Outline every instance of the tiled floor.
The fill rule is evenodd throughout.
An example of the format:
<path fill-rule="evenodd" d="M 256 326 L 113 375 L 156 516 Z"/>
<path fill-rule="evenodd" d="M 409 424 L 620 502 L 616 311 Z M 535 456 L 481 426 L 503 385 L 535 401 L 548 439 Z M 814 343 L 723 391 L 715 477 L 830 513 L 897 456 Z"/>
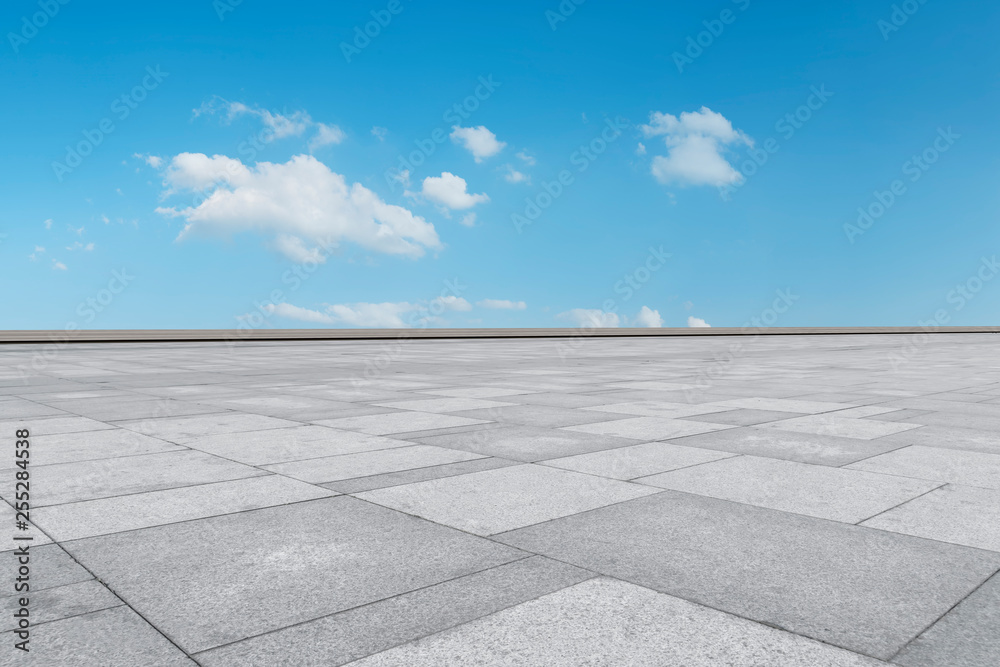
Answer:
<path fill-rule="evenodd" d="M 995 667 L 1000 657 L 1000 336 L 958 333 L 906 340 L 903 335 L 746 337 L 735 354 L 729 337 L 675 338 L 134 344 L 0 347 L 0 457 L 0 518 L 13 536 L 14 430 L 31 431 L 31 654 L 13 650 L 15 541 L 0 541 L 0 572 L 5 580 L 0 665 L 341 665 L 374 666 L 576 665 L 874 665 Z"/>

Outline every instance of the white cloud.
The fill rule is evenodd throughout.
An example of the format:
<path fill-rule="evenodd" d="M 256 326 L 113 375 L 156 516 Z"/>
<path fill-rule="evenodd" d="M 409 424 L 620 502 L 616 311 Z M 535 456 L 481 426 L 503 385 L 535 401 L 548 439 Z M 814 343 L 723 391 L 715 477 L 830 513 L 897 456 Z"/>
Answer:
<path fill-rule="evenodd" d="M 500 152 L 507 144 L 496 140 L 496 135 L 484 126 L 466 128 L 456 125 L 450 135 L 452 141 L 462 144 L 473 156 L 477 163 Z"/>
<path fill-rule="evenodd" d="M 536 158 L 528 154 L 526 150 L 523 150 L 516 153 L 516 156 L 523 161 L 529 166 L 534 166 L 536 163 Z"/>
<path fill-rule="evenodd" d="M 323 123 L 317 123 L 317 132 L 309 142 L 308 146 L 311 151 L 329 145 L 340 144 L 346 137 L 346 133 L 337 126 Z"/>
<path fill-rule="evenodd" d="M 133 157 L 141 160 L 155 169 L 159 169 L 162 165 L 163 161 L 161 157 L 153 155 L 137 153 L 133 153 Z"/>
<path fill-rule="evenodd" d="M 384 141 L 386 137 L 388 132 L 388 128 L 378 126 L 374 126 L 371 130 L 371 134 L 376 137 L 380 141 Z"/>
<path fill-rule="evenodd" d="M 283 234 L 278 236 L 274 240 L 274 248 L 284 256 L 299 264 L 304 264 L 310 262 L 317 264 L 325 263 L 326 257 L 321 247 L 308 248 L 303 240 L 300 237 Z"/>
<path fill-rule="evenodd" d="M 404 321 L 402 316 L 420 309 L 417 305 L 404 302 L 399 303 L 367 303 L 341 304 L 330 306 L 329 311 L 336 322 L 363 328 L 408 328 L 426 320 L 409 318 L 410 322 Z"/>
<path fill-rule="evenodd" d="M 596 309 L 572 309 L 572 310 L 561 313 L 556 316 L 557 319 L 568 321 L 581 328 L 615 328 L 619 326 L 619 318 L 617 314 L 606 312 Z"/>
<path fill-rule="evenodd" d="M 476 214 L 472 212 L 466 214 L 461 218 L 459 222 L 464 226 L 471 227 L 475 226 L 477 218 Z"/>
<path fill-rule="evenodd" d="M 646 147 L 643 143 L 639 142 L 635 151 L 636 155 L 645 155 L 647 151 Z"/>
<path fill-rule="evenodd" d="M 415 303 L 399 302 L 334 304 L 325 306 L 325 310 L 315 310 L 301 307 L 286 303 L 265 305 L 264 309 L 269 313 L 284 318 L 309 322 L 367 328 L 408 328 L 443 322 L 437 315 L 448 311 L 465 312 L 472 310 L 472 305 L 462 297 L 450 295 L 438 297 L 428 302 Z"/>
<path fill-rule="evenodd" d="M 505 165 L 507 172 L 504 176 L 505 180 L 510 183 L 519 183 L 523 182 L 530 183 L 530 178 L 525 174 L 514 169 L 512 165 L 509 164 Z"/>
<path fill-rule="evenodd" d="M 668 151 L 666 156 L 654 156 L 651 171 L 658 182 L 684 185 L 706 185 L 719 186 L 740 182 L 742 175 L 730 165 L 723 153 L 729 148 L 740 144 L 753 145 L 752 139 L 732 127 L 731 121 L 703 106 L 698 112 L 682 112 L 679 117 L 659 112 L 650 113 L 650 124 L 639 127 L 647 137 L 662 136 Z"/>
<path fill-rule="evenodd" d="M 277 304 L 268 304 L 263 307 L 268 312 L 279 317 L 309 322 L 333 324 L 334 318 L 327 314 L 321 312 L 300 307 L 286 303 L 281 303 Z"/>
<path fill-rule="evenodd" d="M 423 182 L 422 194 L 428 199 L 455 210 L 468 209 L 479 203 L 489 201 L 489 197 L 485 193 L 477 194 L 471 194 L 467 192 L 467 184 L 464 179 L 449 172 L 443 172 L 440 177 L 427 177 Z"/>
<path fill-rule="evenodd" d="M 41 246 L 35 246 L 34 250 L 35 251 L 28 256 L 31 261 L 35 261 L 38 259 L 38 255 L 45 253 L 45 248 Z"/>
<path fill-rule="evenodd" d="M 218 185 L 209 197 L 198 205 L 185 208 L 162 207 L 155 209 L 161 214 L 184 219 L 187 223 L 177 239 L 183 239 L 198 233 L 234 233 L 252 231 L 275 235 L 279 247 L 291 249 L 289 257 L 296 262 L 302 256 L 293 240 L 278 240 L 283 236 L 300 238 L 304 249 L 306 241 L 329 245 L 345 240 L 377 252 L 419 257 L 428 249 L 440 249 L 442 245 L 432 224 L 403 207 L 385 203 L 372 191 L 357 183 L 349 185 L 345 178 L 311 156 L 298 154 L 285 163 L 259 162 L 251 168 L 235 159 L 220 155 L 209 157 L 203 154 L 182 153 L 173 158 L 164 172 L 167 194 L 179 190 L 203 191 Z"/>
<path fill-rule="evenodd" d="M 711 326 L 705 320 L 691 316 L 689 316 L 687 320 L 688 327 L 695 328 L 710 328 Z"/>
<path fill-rule="evenodd" d="M 461 311 L 468 311 L 472 309 L 472 306 L 466 299 L 452 295 L 436 297 L 431 303 L 432 309 L 436 306 L 442 310 Z"/>
<path fill-rule="evenodd" d="M 523 301 L 497 300 L 493 299 L 484 299 L 476 303 L 478 306 L 490 309 L 498 309 L 521 310 L 526 309 L 526 303 Z"/>
<path fill-rule="evenodd" d="M 58 270 L 65 271 L 67 270 L 67 266 L 61 262 L 53 259 L 52 268 L 54 270 Z"/>
<path fill-rule="evenodd" d="M 634 326 L 654 328 L 658 328 L 663 326 L 663 320 L 658 311 L 657 310 L 653 310 L 646 306 L 642 306 L 634 322 Z"/>
<path fill-rule="evenodd" d="M 66 249 L 72 251 L 79 250 L 88 251 L 93 251 L 96 245 L 92 242 L 85 244 L 79 242 L 74 242 L 71 246 L 67 246 Z"/>
<path fill-rule="evenodd" d="M 46 219 L 43 223 L 46 229 L 51 229 L 53 223 L 53 219 Z"/>

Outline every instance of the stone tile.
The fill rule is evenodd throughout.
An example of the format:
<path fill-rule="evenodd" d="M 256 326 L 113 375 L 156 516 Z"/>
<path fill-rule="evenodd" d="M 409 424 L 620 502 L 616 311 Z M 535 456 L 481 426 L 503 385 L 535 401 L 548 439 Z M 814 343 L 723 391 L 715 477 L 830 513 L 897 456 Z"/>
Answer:
<path fill-rule="evenodd" d="M 31 465 L 49 465 L 97 459 L 176 451 L 185 449 L 179 445 L 124 429 L 96 431 L 39 436 L 31 438 Z"/>
<path fill-rule="evenodd" d="M 799 400 L 793 399 L 756 397 L 758 398 L 745 398 L 725 400 L 713 404 L 722 407 L 812 414 L 817 414 L 841 410 L 848 408 L 858 407 L 848 403 Z"/>
<path fill-rule="evenodd" d="M 24 654 L 10 650 L 0 651 L 0 666 L 15 665 L 37 665 L 41 667 L 52 667 L 66 665 L 99 665 L 103 667 L 135 667 L 139 665 L 155 665 L 159 667 L 193 667 L 197 665 L 168 640 L 128 607 L 120 606 L 92 613 L 84 614 L 42 625 L 36 628 L 31 637 L 30 653 Z M 12 633 L 4 633 L 4 643 L 9 646 L 14 641 Z"/>
<path fill-rule="evenodd" d="M 492 420 L 500 423 L 513 424 L 546 428 L 553 428 L 598 422 L 619 418 L 625 418 L 625 415 L 617 415 L 551 406 L 527 405 L 514 405 L 507 407 L 464 411 L 455 413 L 460 416 L 472 418 Z"/>
<path fill-rule="evenodd" d="M 523 558 L 523 552 L 346 496 L 330 498 L 70 542 L 66 548 L 146 618 L 188 652 L 197 652 L 405 593 Z"/>
<path fill-rule="evenodd" d="M 460 411 L 497 409 L 513 405 L 512 403 L 474 398 L 425 398 L 376 404 L 382 407 L 404 410 L 409 410 L 430 413 L 451 413 Z"/>
<path fill-rule="evenodd" d="M 836 412 L 831 414 L 813 415 L 761 424 L 755 428 L 771 428 L 788 431 L 810 433 L 815 434 L 869 440 L 904 431 L 921 428 L 921 425 L 895 422 L 882 422 L 873 420 L 844 418 L 838 417 Z"/>
<path fill-rule="evenodd" d="M 63 541 L 126 531 L 316 499 L 336 495 L 333 491 L 278 475 L 270 475 L 223 482 L 211 483 L 40 508 L 34 512 L 34 518 L 45 531 L 59 541 Z"/>
<path fill-rule="evenodd" d="M 638 390 L 661 391 L 670 391 L 691 389 L 692 385 L 684 383 L 680 383 L 654 380 L 642 380 L 640 381 L 635 381 L 619 383 L 611 385 L 611 387 Z"/>
<path fill-rule="evenodd" d="M 937 448 L 967 450 L 1000 455 L 1000 440 L 995 432 L 985 431 L 963 428 L 952 428 L 936 426 L 925 426 L 920 428 L 884 437 L 881 441 L 894 443 L 900 447 L 908 445 L 918 445 Z"/>
<path fill-rule="evenodd" d="M 848 467 L 855 469 L 986 488 L 1000 489 L 1000 455 L 922 446 L 910 446 L 852 464 Z"/>
<path fill-rule="evenodd" d="M 23 530 L 16 529 L 15 522 L 19 519 L 12 505 L 0 500 L 0 526 L 10 527 L 12 533 L 17 533 L 16 537 L 31 537 L 31 540 L 14 540 L 15 535 L 10 535 L 0 543 L 0 552 L 17 549 L 21 546 L 23 542 L 28 542 L 31 547 L 50 543 L 52 540 L 38 529 L 32 522 L 28 522 L 28 528 Z M 32 512 L 28 511 L 30 517 Z"/>
<path fill-rule="evenodd" d="M 656 417 L 635 417 L 617 420 L 567 427 L 564 430 L 601 435 L 607 435 L 646 441 L 670 439 L 731 428 L 731 426 L 676 419 L 667 419 Z"/>
<path fill-rule="evenodd" d="M 420 390 L 418 393 L 438 396 L 443 396 L 455 398 L 470 398 L 485 399 L 511 396 L 532 394 L 532 390 L 499 387 L 481 386 L 472 386 L 468 387 L 458 387 Z"/>
<path fill-rule="evenodd" d="M 1000 490 L 956 485 L 947 485 L 865 521 L 862 525 L 894 532 L 1000 552 Z"/>
<path fill-rule="evenodd" d="M 123 420 L 150 419 L 213 413 L 218 412 L 218 408 L 193 402 L 167 399 L 153 399 L 148 397 L 124 400 L 117 397 L 110 398 L 90 399 L 57 404 L 70 411 L 85 417 L 106 422 Z"/>
<path fill-rule="evenodd" d="M 581 455 L 547 460 L 543 465 L 621 480 L 630 480 L 644 476 L 708 462 L 733 456 L 733 454 L 677 445 L 664 442 L 652 442 Z"/>
<path fill-rule="evenodd" d="M 713 667 L 724 665 L 767 665 L 771 667 L 872 667 L 884 663 L 625 582 L 599 577 L 353 663 L 353 667 L 463 667 L 467 665 L 575 667 L 582 665 L 609 665 Z"/>
<path fill-rule="evenodd" d="M 75 433 L 111 429 L 115 426 L 78 416 L 67 416 L 65 417 L 33 417 L 0 421 L 0 433 L 13 433 L 17 430 L 27 428 L 31 437 L 67 433 Z"/>
<path fill-rule="evenodd" d="M 747 426 L 788 419 L 801 416 L 799 413 L 794 413 L 748 409 L 737 409 L 710 414 L 703 414 L 693 417 L 681 417 L 682 419 L 686 418 L 709 423 L 726 424 L 734 426 Z"/>
<path fill-rule="evenodd" d="M 0 632 L 17 629 L 17 622 L 13 614 L 19 607 L 19 598 L 28 597 L 31 623 L 37 625 L 125 604 L 98 581 L 90 580 L 23 594 L 17 594 L 0 598 L 0 609 L 2 613 L 0 624 Z"/>
<path fill-rule="evenodd" d="M 94 579 L 89 573 L 69 556 L 59 545 L 51 543 L 44 545 L 32 545 L 28 547 L 30 572 L 30 592 L 35 595 L 43 591 Z M 9 586 L 5 591 L 13 592 L 13 583 L 18 575 L 18 558 L 11 550 L 0 555 L 0 570 Z M 1 655 L 7 651 L 0 651 Z"/>
<path fill-rule="evenodd" d="M 995 575 L 946 615 L 902 650 L 892 661 L 905 667 L 932 667 L 945 666 L 978 667 L 995 667 L 1000 651 L 1000 633 L 996 632 L 1000 624 L 1000 575 Z"/>
<path fill-rule="evenodd" d="M 606 397 L 583 394 L 575 394 L 559 393 L 548 391 L 541 391 L 536 393 L 506 396 L 505 401 L 528 405 L 545 405 L 554 407 L 575 408 L 581 408 L 605 404 L 614 401 Z"/>
<path fill-rule="evenodd" d="M 487 423 L 485 420 L 471 419 L 449 415 L 414 411 L 406 412 L 363 416 L 317 421 L 317 424 L 339 429 L 358 431 L 374 435 L 386 435 L 460 426 L 466 426 Z"/>
<path fill-rule="evenodd" d="M 472 460 L 388 473 L 326 483 L 319 485 L 325 488 L 342 493 L 353 493 L 448 477 L 515 465 L 521 462 L 494 457 L 485 457 Z"/>
<path fill-rule="evenodd" d="M 529 462 L 603 450 L 635 444 L 635 440 L 608 436 L 592 435 L 564 430 L 522 426 L 501 426 L 472 431 L 413 438 L 418 442 L 520 461 Z"/>
<path fill-rule="evenodd" d="M 0 420 L 23 419 L 45 417 L 68 416 L 66 412 L 46 405 L 15 397 L 0 400 Z"/>
<path fill-rule="evenodd" d="M 117 426 L 162 439 L 182 444 L 193 439 L 224 433 L 244 432 L 295 426 L 301 425 L 296 422 L 259 415 L 226 412 L 186 417 L 166 418 L 115 422 Z"/>
<path fill-rule="evenodd" d="M 742 456 L 636 479 L 638 483 L 799 514 L 849 523 L 857 523 L 937 488 L 939 483 L 900 477 L 765 458 Z"/>
<path fill-rule="evenodd" d="M 634 401 L 622 403 L 612 403 L 584 408 L 585 410 L 597 413 L 611 413 L 637 416 L 660 417 L 670 419 L 725 412 L 731 409 L 722 407 L 705 404 L 686 404 L 667 401 Z"/>
<path fill-rule="evenodd" d="M 297 665 L 320 664 L 333 667 L 481 617 L 588 579 L 593 575 L 582 570 L 538 556 L 534 556 L 374 603 L 199 654 L 197 659 L 207 667 L 221 667 L 250 665 Z"/>
<path fill-rule="evenodd" d="M 188 447 L 250 465 L 262 465 L 409 446 L 413 443 L 352 431 L 340 430 L 318 425 L 311 425 L 249 432 L 229 433 L 192 439 L 185 442 Z"/>
<path fill-rule="evenodd" d="M 589 569 L 882 659 L 888 658 L 1000 567 L 1000 554 L 677 492 L 665 492 L 495 536 L 495 540 Z"/>
<path fill-rule="evenodd" d="M 530 464 L 526 464 L 360 493 L 356 497 L 479 535 L 490 535 L 658 492 L 648 487 Z"/>
<path fill-rule="evenodd" d="M 32 467 L 31 475 L 32 505 L 34 509 L 46 506 L 163 489 L 263 475 L 264 471 L 196 451 L 181 451 Z M 5 498 L 10 498 L 13 481 L 12 469 L 0 470 L 0 487 Z"/>
<path fill-rule="evenodd" d="M 414 469 L 482 458 L 483 455 L 428 445 L 412 445 L 405 447 L 387 449 L 263 466 L 267 470 L 312 483 L 322 483 Z"/>

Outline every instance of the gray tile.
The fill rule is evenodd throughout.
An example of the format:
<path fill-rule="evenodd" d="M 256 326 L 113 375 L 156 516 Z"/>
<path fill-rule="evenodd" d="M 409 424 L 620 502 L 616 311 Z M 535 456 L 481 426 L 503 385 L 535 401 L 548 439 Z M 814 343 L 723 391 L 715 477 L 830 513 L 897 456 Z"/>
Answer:
<path fill-rule="evenodd" d="M 789 412 L 796 413 L 817 414 L 857 407 L 849 403 L 801 400 L 800 399 L 768 398 L 745 398 L 720 401 L 713 404 L 721 407 Z"/>
<path fill-rule="evenodd" d="M 66 548 L 135 609 L 187 651 L 196 652 L 380 600 L 522 558 L 523 552 L 346 496 L 331 498 L 69 542 Z"/>
<path fill-rule="evenodd" d="M 57 404 L 72 412 L 88 418 L 108 422 L 113 421 L 172 417 L 219 412 L 217 408 L 192 402 L 167 399 L 156 399 L 148 397 L 124 400 L 117 397 L 105 398 L 61 403 Z"/>
<path fill-rule="evenodd" d="M 899 442 L 891 442 L 886 438 L 864 440 L 769 429 L 746 427 L 674 439 L 673 444 L 758 456 L 832 466 L 840 466 L 902 447 Z"/>
<path fill-rule="evenodd" d="M 0 433 L 13 433 L 19 429 L 28 429 L 31 437 L 65 433 L 75 433 L 116 428 L 114 426 L 90 419 L 77 416 L 67 416 L 63 417 L 33 417 L 0 421 Z"/>
<path fill-rule="evenodd" d="M 30 570 L 28 583 L 30 587 L 30 592 L 36 594 L 41 591 L 86 581 L 93 578 L 88 572 L 70 557 L 58 544 L 50 544 L 38 546 L 32 545 L 28 548 L 29 565 Z M 3 575 L 3 581 L 9 582 L 8 591 L 14 592 L 13 583 L 18 575 L 18 571 L 20 554 L 9 551 L 0 555 L 0 571 Z"/>
<path fill-rule="evenodd" d="M 221 434 L 188 440 L 185 446 L 250 465 L 263 465 L 407 446 L 413 443 L 351 431 L 345 431 L 317 425 L 257 431 Z"/>
<path fill-rule="evenodd" d="M 950 666 L 973 667 L 995 667 L 1000 651 L 1000 632 L 996 632 L 1000 624 L 1000 575 L 995 575 L 946 615 L 902 650 L 892 661 L 906 667 L 927 667 Z"/>
<path fill-rule="evenodd" d="M 0 598 L 0 610 L 2 614 L 0 625 L 0 632 L 17 629 L 17 620 L 13 615 L 20 607 L 18 601 L 26 597 L 29 602 L 30 623 L 37 625 L 125 604 L 98 581 L 90 580 L 42 590 L 8 596 Z"/>
<path fill-rule="evenodd" d="M 75 433 L 40 436 L 31 439 L 31 461 L 33 465 L 48 465 L 98 459 L 157 453 L 182 450 L 182 446 L 162 440 L 124 429 L 114 429 Z"/>
<path fill-rule="evenodd" d="M 465 417 L 490 420 L 502 423 L 551 428 L 591 423 L 626 417 L 626 415 L 615 415 L 576 409 L 533 405 L 515 405 L 508 407 L 462 411 L 454 414 Z"/>
<path fill-rule="evenodd" d="M 732 428 L 731 426 L 676 419 L 668 419 L 657 417 L 635 417 L 624 419 L 567 427 L 563 430 L 600 435 L 607 435 L 646 441 L 669 439 Z"/>
<path fill-rule="evenodd" d="M 34 512 L 33 517 L 40 527 L 58 541 L 63 541 L 114 533 L 310 500 L 336 495 L 333 491 L 278 475 L 242 479 L 170 489 L 39 508 Z"/>
<path fill-rule="evenodd" d="M 482 458 L 482 455 L 428 445 L 411 445 L 411 446 L 327 457 L 302 461 L 267 465 L 264 469 L 312 483 L 322 483 L 427 467 Z"/>
<path fill-rule="evenodd" d="M 665 442 L 652 442 L 581 455 L 547 460 L 544 465 L 622 480 L 630 480 L 635 478 L 726 458 L 735 455 L 697 448 L 687 447 Z"/>
<path fill-rule="evenodd" d="M 750 409 L 738 409 L 690 417 L 681 417 L 709 423 L 726 424 L 736 426 L 746 426 L 793 418 L 801 415 L 797 413 Z"/>
<path fill-rule="evenodd" d="M 901 535 L 671 491 L 495 536 L 499 541 L 607 575 L 613 576 L 875 657 L 886 659 L 999 568 L 1000 555 Z"/>
<path fill-rule="evenodd" d="M 0 420 L 22 419 L 44 417 L 69 416 L 63 411 L 53 407 L 16 397 L 0 399 Z"/>
<path fill-rule="evenodd" d="M 341 493 L 353 493 L 448 477 L 515 465 L 521 462 L 494 457 L 485 457 L 472 460 L 388 473 L 326 483 L 319 485 Z"/>
<path fill-rule="evenodd" d="M 263 475 L 267 472 L 196 451 L 183 450 L 173 452 L 41 466 L 34 466 L 31 471 L 32 507 L 38 508 L 46 506 L 163 489 Z M 0 470 L 0 487 L 5 498 L 10 498 L 13 481 L 12 469 Z"/>
<path fill-rule="evenodd" d="M 848 523 L 857 523 L 937 488 L 940 483 L 839 468 L 749 456 L 742 456 L 640 478 L 636 482 L 658 487 Z"/>
<path fill-rule="evenodd" d="M 197 665 L 127 606 L 113 608 L 77 616 L 41 625 L 31 634 L 30 653 L 22 655 L 20 651 L 8 650 L 0 651 L 0 666 L 13 665 L 36 665 L 43 667 L 70 665 L 112 667 L 135 667 L 139 665 L 155 665 L 159 667 L 193 667 Z M 4 633 L 4 644 L 9 646 L 15 641 L 12 633 Z"/>
<path fill-rule="evenodd" d="M 727 412 L 733 409 L 709 404 L 687 404 L 668 401 L 660 401 L 644 400 L 646 401 L 617 402 L 589 407 L 582 409 L 599 414 L 616 414 L 637 416 L 658 417 L 670 419 Z"/>
<path fill-rule="evenodd" d="M 547 429 L 523 426 L 502 426 L 455 433 L 413 438 L 418 442 L 487 455 L 529 462 L 603 450 L 635 444 L 637 440 L 573 432 L 560 429 Z"/>
<path fill-rule="evenodd" d="M 207 667 L 254 665 L 295 665 L 320 664 L 333 667 L 475 619 L 589 579 L 592 575 L 582 570 L 538 556 L 534 556 L 364 606 L 199 654 L 197 659 Z"/>
<path fill-rule="evenodd" d="M 947 485 L 866 521 L 862 525 L 894 532 L 1000 552 L 1000 490 L 956 485 Z"/>
<path fill-rule="evenodd" d="M 884 437 L 879 441 L 896 443 L 899 447 L 909 445 L 919 445 L 938 448 L 968 450 L 1000 455 L 1000 439 L 995 431 L 985 431 L 966 428 L 953 428 L 937 426 L 926 426 L 922 428 Z"/>
<path fill-rule="evenodd" d="M 357 494 L 359 498 L 479 535 L 490 535 L 658 492 L 648 487 L 530 464 L 520 465 L 371 491 Z"/>
<path fill-rule="evenodd" d="M 374 435 L 386 435 L 457 426 L 465 426 L 486 423 L 485 420 L 471 419 L 442 414 L 409 411 L 397 413 L 362 416 L 318 421 L 315 423 L 333 428 L 357 431 Z"/>
<path fill-rule="evenodd" d="M 821 435 L 869 440 L 905 431 L 921 428 L 921 425 L 896 422 L 882 422 L 868 419 L 848 418 L 839 417 L 837 412 L 828 414 L 812 415 L 761 424 L 755 427 L 762 429 L 768 428 Z"/>
<path fill-rule="evenodd" d="M 224 433 L 244 432 L 286 427 L 299 426 L 296 422 L 264 416 L 228 412 L 186 417 L 166 418 L 116 422 L 117 426 L 155 437 L 182 444 L 187 441 L 206 436 Z"/>
<path fill-rule="evenodd" d="M 986 488 L 1000 489 L 1000 455 L 922 446 L 910 446 L 852 464 L 848 467 L 855 469 Z"/>
<path fill-rule="evenodd" d="M 430 413 L 451 413 L 461 411 L 495 409 L 513 405 L 512 403 L 474 398 L 459 398 L 450 397 L 446 398 L 424 398 L 375 404 L 383 407 L 401 410 L 409 410 Z"/>
<path fill-rule="evenodd" d="M 724 665 L 767 665 L 771 667 L 872 667 L 884 663 L 625 582 L 599 577 L 486 617 L 352 663 L 356 667 L 463 667 L 467 665 L 574 667 L 581 665 L 609 665 L 713 667 Z"/>
<path fill-rule="evenodd" d="M 436 396 L 443 396 L 457 398 L 474 398 L 485 399 L 532 394 L 532 390 L 499 387 L 479 386 L 471 386 L 469 387 L 458 387 L 420 390 L 418 393 Z"/>
<path fill-rule="evenodd" d="M 510 402 L 528 405 L 540 405 L 569 408 L 580 408 L 601 405 L 605 403 L 612 402 L 609 398 L 579 394 L 556 393 L 543 391 L 536 393 L 506 396 L 504 400 Z"/>

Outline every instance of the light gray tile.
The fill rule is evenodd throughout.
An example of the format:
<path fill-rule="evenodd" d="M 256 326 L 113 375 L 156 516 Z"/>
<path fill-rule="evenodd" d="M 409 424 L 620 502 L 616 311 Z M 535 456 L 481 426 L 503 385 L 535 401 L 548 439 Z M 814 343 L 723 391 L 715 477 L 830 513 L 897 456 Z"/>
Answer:
<path fill-rule="evenodd" d="M 958 484 L 988 488 L 1000 489 L 1000 455 L 922 446 L 910 446 L 852 464 L 848 467 L 855 469 Z"/>
<path fill-rule="evenodd" d="M 817 414 L 857 407 L 849 403 L 799 400 L 794 399 L 756 397 L 758 398 L 745 398 L 720 401 L 712 404 L 719 407 L 751 409 L 811 414 Z"/>
<path fill-rule="evenodd" d="M 638 483 L 789 512 L 849 523 L 857 523 L 938 487 L 940 483 L 886 475 L 758 457 L 742 456 L 636 479 Z"/>
<path fill-rule="evenodd" d="M 576 409 L 534 405 L 529 404 L 506 407 L 462 411 L 454 414 L 465 417 L 490 420 L 502 423 L 551 428 L 591 423 L 626 417 L 626 415 L 617 415 L 610 413 L 600 413 Z"/>
<path fill-rule="evenodd" d="M 547 460 L 544 465 L 622 480 L 626 480 L 717 460 L 733 456 L 732 454 L 662 442 L 652 442 L 581 455 Z"/>
<path fill-rule="evenodd" d="M 733 428 L 731 426 L 676 419 L 668 419 L 656 417 L 635 417 L 631 418 L 567 427 L 563 429 L 577 432 L 628 438 L 645 441 L 662 440 Z"/>
<path fill-rule="evenodd" d="M 57 587 L 17 594 L 0 598 L 0 609 L 2 616 L 0 623 L 0 632 L 17 629 L 17 620 L 13 615 L 20 607 L 19 599 L 27 598 L 29 602 L 30 623 L 37 625 L 125 604 L 98 581 L 91 579 L 89 580 Z"/>
<path fill-rule="evenodd" d="M 878 658 L 888 658 L 1000 567 L 1000 554 L 678 492 L 665 492 L 495 536 L 496 540 L 588 569 L 629 581 Z"/>
<path fill-rule="evenodd" d="M 187 651 L 197 652 L 397 595 L 523 558 L 523 552 L 346 496 L 331 498 L 69 542 L 66 548 L 135 609 Z"/>
<path fill-rule="evenodd" d="M 860 667 L 884 664 L 872 659 L 730 615 L 622 581 L 599 577 L 353 663 L 354 667 L 463 667 L 467 665 L 577 667 L 581 665 L 609 665 L 715 667 L 722 665 L 767 665 L 771 667 Z"/>
<path fill-rule="evenodd" d="M 471 419 L 442 414 L 409 411 L 405 412 L 316 421 L 315 423 L 333 428 L 358 431 L 374 435 L 386 435 L 460 426 L 466 426 L 487 423 L 485 420 Z"/>
<path fill-rule="evenodd" d="M 31 437 L 67 433 L 75 433 L 116 428 L 114 426 L 90 419 L 77 416 L 66 416 L 64 417 L 33 417 L 0 421 L 0 433 L 8 433 L 12 434 L 18 429 L 28 429 Z"/>
<path fill-rule="evenodd" d="M 39 436 L 31 439 L 31 463 L 38 466 L 108 458 L 157 453 L 182 450 L 182 446 L 128 430 L 117 429 Z"/>
<path fill-rule="evenodd" d="M 295 462 L 266 465 L 264 469 L 313 483 L 322 483 L 439 465 L 482 458 L 482 455 L 428 445 L 411 445 L 411 446 L 321 458 Z"/>
<path fill-rule="evenodd" d="M 797 413 L 781 412 L 765 410 L 745 409 L 737 409 L 726 411 L 689 417 L 693 420 L 711 423 L 726 424 L 734 426 L 747 426 L 794 418 L 802 415 Z"/>
<path fill-rule="evenodd" d="M 28 582 L 31 593 L 36 594 L 45 590 L 77 583 L 93 579 L 89 573 L 69 556 L 59 545 L 51 543 L 44 545 L 32 545 L 28 547 L 29 569 Z M 3 581 L 10 582 L 7 591 L 14 592 L 14 583 L 19 575 L 18 571 L 21 554 L 8 551 L 0 555 L 0 572 L 4 576 Z"/>
<path fill-rule="evenodd" d="M 239 512 L 332 496 L 336 492 L 278 475 L 270 475 L 116 497 L 40 508 L 34 512 L 34 518 L 45 531 L 59 541 L 63 541 Z"/>
<path fill-rule="evenodd" d="M 440 478 L 448 477 L 515 465 L 521 462 L 494 457 L 485 457 L 477 459 L 395 472 L 324 483 L 319 486 L 343 493 L 355 493 Z"/>
<path fill-rule="evenodd" d="M 896 422 L 882 422 L 873 420 L 846 418 L 838 417 L 836 412 L 828 414 L 813 415 L 760 424 L 755 427 L 763 429 L 768 428 L 821 435 L 869 440 L 913 429 L 921 428 L 921 425 Z"/>
<path fill-rule="evenodd" d="M 479 535 L 490 535 L 657 492 L 648 487 L 530 464 L 526 464 L 360 493 L 356 497 Z"/>
<path fill-rule="evenodd" d="M 351 431 L 340 430 L 318 425 L 257 431 L 221 434 L 188 440 L 185 446 L 251 465 L 261 465 L 408 446 L 413 443 Z"/>
<path fill-rule="evenodd" d="M 468 410 L 494 409 L 514 405 L 512 403 L 474 398 L 426 398 L 375 404 L 383 407 L 432 413 L 449 413 Z"/>
<path fill-rule="evenodd" d="M 635 444 L 637 440 L 572 432 L 567 430 L 524 426 L 496 425 L 492 427 L 423 437 L 415 437 L 413 441 L 487 455 L 529 462 L 603 450 Z"/>
<path fill-rule="evenodd" d="M 295 426 L 301 425 L 295 422 L 266 416 L 226 412 L 186 417 L 164 418 L 116 422 L 116 426 L 181 444 L 187 441 L 206 436 L 224 433 L 244 432 Z"/>

